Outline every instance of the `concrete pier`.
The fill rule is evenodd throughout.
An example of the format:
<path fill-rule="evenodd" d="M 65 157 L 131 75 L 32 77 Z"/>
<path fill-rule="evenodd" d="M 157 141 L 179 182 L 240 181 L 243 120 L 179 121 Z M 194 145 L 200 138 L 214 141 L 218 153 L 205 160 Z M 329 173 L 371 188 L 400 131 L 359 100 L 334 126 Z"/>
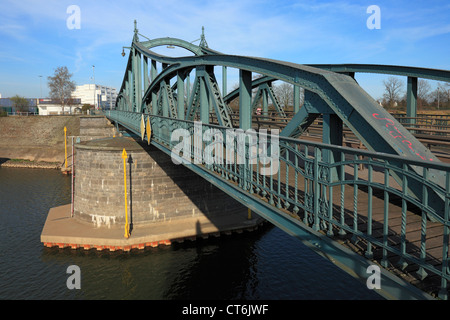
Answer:
<path fill-rule="evenodd" d="M 79 249 L 77 248 L 115 251 L 119 250 L 128 251 L 132 249 L 143 249 L 147 247 L 156 247 L 160 245 L 170 245 L 175 242 L 181 242 L 198 238 L 217 237 L 221 235 L 235 232 L 250 231 L 256 230 L 263 221 L 257 215 L 250 220 L 243 219 L 242 214 L 232 213 L 227 216 L 222 216 L 213 223 L 203 215 L 170 221 L 153 223 L 145 226 L 137 227 L 132 230 L 130 238 L 124 238 L 124 228 L 104 228 L 88 225 L 75 218 L 70 218 L 70 204 L 50 209 L 48 216 L 41 235 L 41 242 L 47 247 L 53 247 Z"/>
<path fill-rule="evenodd" d="M 189 239 L 202 238 L 257 228 L 264 220 L 255 214 L 249 219 L 247 208 L 183 166 L 173 164 L 171 158 L 151 146 L 142 145 L 130 138 L 116 137 L 83 142 L 76 145 L 75 170 L 75 192 L 73 210 L 71 204 L 55 208 L 50 210 L 41 235 L 41 242 L 48 247 L 65 247 L 104 250 L 129 250 L 136 248 L 154 247 L 162 244 L 167 245 Z M 124 179 L 123 160 L 121 156 L 124 147 L 129 155 L 126 163 L 129 221 L 131 228 L 131 235 L 128 239 L 124 237 L 125 215 Z"/>

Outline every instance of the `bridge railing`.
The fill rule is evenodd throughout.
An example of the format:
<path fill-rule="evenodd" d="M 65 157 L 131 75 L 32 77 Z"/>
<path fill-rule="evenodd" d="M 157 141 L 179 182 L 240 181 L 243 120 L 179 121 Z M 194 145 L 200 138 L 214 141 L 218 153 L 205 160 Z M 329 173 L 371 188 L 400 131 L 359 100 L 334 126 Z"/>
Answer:
<path fill-rule="evenodd" d="M 450 272 L 448 264 L 450 197 L 450 166 L 439 163 L 410 160 L 403 157 L 276 136 L 274 131 L 268 133 L 247 131 L 247 135 L 234 129 L 196 122 L 151 115 L 152 143 L 172 151 L 173 158 L 188 165 L 199 166 L 251 195 L 266 202 L 281 215 L 288 215 L 297 219 L 307 228 L 324 233 L 331 237 L 349 235 L 353 242 L 363 244 L 365 256 L 370 259 L 377 258 L 382 266 L 388 267 L 394 257 L 402 268 L 412 264 L 418 268 L 417 273 L 422 279 L 431 274 L 439 277 L 441 282 L 440 296 L 446 297 Z M 108 117 L 138 134 L 141 130 L 141 120 L 149 115 L 122 111 L 110 111 Z M 422 185 L 422 193 L 418 195 L 410 191 L 411 185 Z M 431 181 L 430 176 L 440 176 L 444 181 L 444 187 Z M 401 214 L 394 217 L 393 200 L 400 209 Z M 433 203 L 442 201 L 441 212 Z M 417 231 L 413 237 L 411 231 L 414 227 Z"/>

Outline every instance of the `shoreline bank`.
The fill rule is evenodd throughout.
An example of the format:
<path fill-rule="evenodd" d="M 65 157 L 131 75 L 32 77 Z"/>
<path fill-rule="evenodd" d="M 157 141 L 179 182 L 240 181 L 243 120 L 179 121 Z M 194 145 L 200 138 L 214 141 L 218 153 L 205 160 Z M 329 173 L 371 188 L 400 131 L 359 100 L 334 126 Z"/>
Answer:
<path fill-rule="evenodd" d="M 61 164 L 57 162 L 51 162 L 33 161 L 17 159 L 0 159 L 0 168 L 4 167 L 7 168 L 19 168 L 40 169 L 61 169 Z"/>

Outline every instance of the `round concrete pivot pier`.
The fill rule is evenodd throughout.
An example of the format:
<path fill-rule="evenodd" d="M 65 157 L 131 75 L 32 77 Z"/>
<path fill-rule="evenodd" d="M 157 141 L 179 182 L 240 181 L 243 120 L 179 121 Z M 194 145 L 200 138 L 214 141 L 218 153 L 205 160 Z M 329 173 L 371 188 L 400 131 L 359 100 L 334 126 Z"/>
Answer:
<path fill-rule="evenodd" d="M 152 160 L 148 153 L 137 143 L 132 138 L 119 137 L 115 138 L 107 138 L 82 142 L 76 145 L 76 173 L 74 211 L 74 217 L 100 227 L 104 226 L 109 227 L 117 225 L 123 226 L 125 222 L 124 168 L 122 154 L 124 148 L 127 153 L 126 165 L 127 185 L 127 196 L 129 204 L 129 213 L 134 225 L 151 221 L 149 206 L 152 194 L 148 192 L 151 185 L 151 176 L 148 172 L 152 165 Z"/>
<path fill-rule="evenodd" d="M 171 158 L 154 147 L 138 143 L 132 138 L 116 137 L 87 141 L 76 145 L 75 165 L 74 212 L 71 218 L 71 204 L 50 209 L 41 236 L 41 242 L 48 247 L 64 247 L 115 251 L 120 250 L 128 251 L 135 248 L 139 249 L 199 238 L 256 229 L 264 220 L 255 214 L 249 220 L 247 208 L 202 178 L 183 166 L 173 164 Z M 125 212 L 123 149 L 127 151 L 126 168 L 128 211 L 128 218 L 131 228 L 130 238 L 124 238 Z"/>

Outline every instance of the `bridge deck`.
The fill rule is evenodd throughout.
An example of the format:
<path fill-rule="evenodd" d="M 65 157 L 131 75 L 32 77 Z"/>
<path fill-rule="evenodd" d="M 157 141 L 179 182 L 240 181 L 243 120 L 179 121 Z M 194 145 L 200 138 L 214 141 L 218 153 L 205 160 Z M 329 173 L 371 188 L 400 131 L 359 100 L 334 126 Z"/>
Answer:
<path fill-rule="evenodd" d="M 418 260 L 421 260 L 421 248 L 424 237 L 422 233 L 422 224 L 426 223 L 426 254 L 424 259 L 438 270 L 442 270 L 443 239 L 444 227 L 439 222 L 423 221 L 421 211 L 410 203 L 406 203 L 406 218 L 402 219 L 402 199 L 390 193 L 386 201 L 388 207 L 387 236 L 384 240 L 384 222 L 385 196 L 382 190 L 373 189 L 371 206 L 369 208 L 369 197 L 368 188 L 361 185 L 357 186 L 357 195 L 355 204 L 355 187 L 350 184 L 346 184 L 343 191 L 340 186 L 333 187 L 333 220 L 340 220 L 341 208 L 343 207 L 345 225 L 364 234 L 368 233 L 369 210 L 372 210 L 372 227 L 371 236 L 381 242 L 385 241 L 393 249 L 402 250 L 402 222 L 405 229 L 405 252 Z M 440 286 L 440 277 L 429 272 L 427 277 L 422 281 L 417 273 L 419 266 L 410 262 L 402 268 L 399 264 L 400 256 L 387 250 L 386 255 L 388 262 L 386 269 L 433 296 L 437 297 Z M 339 234 L 339 228 L 334 225 L 331 238 L 364 257 L 369 243 L 364 239 L 358 237 L 357 242 L 350 232 L 343 236 Z M 289 187 L 288 191 L 290 198 L 294 198 L 295 182 L 295 171 L 290 169 L 286 178 L 286 165 L 281 163 L 279 176 L 281 194 L 286 194 L 286 180 Z M 297 196 L 299 202 L 305 203 L 305 179 L 298 173 L 297 178 Z M 383 247 L 370 244 L 373 255 L 373 261 L 380 265 L 383 258 Z M 373 170 L 372 181 L 383 183 L 384 173 Z M 358 180 L 368 180 L 368 169 L 359 167 L 358 174 Z M 354 167 L 348 164 L 345 169 L 346 180 L 353 179 Z M 305 218 L 305 212 L 301 209 L 295 216 L 302 222 Z M 260 175 L 258 179 L 255 169 L 253 175 L 253 182 L 264 184 Z M 281 200 L 282 210 L 292 216 L 292 206 L 286 210 L 284 206 L 285 202 Z M 328 223 L 324 222 L 321 233 L 326 234 L 329 228 Z M 391 179 L 390 184 L 401 191 L 401 186 Z M 272 189 L 277 191 L 278 181 L 274 177 Z M 259 198 L 269 202 L 270 195 L 263 196 L 259 194 Z M 312 213 L 306 213 L 310 218 L 308 225 L 312 227 Z M 266 176 L 265 185 L 269 188 L 269 180 Z M 274 198 L 275 206 L 278 200 Z M 355 228 L 355 214 L 357 226 Z M 302 163 L 298 167 L 304 167 Z"/>

